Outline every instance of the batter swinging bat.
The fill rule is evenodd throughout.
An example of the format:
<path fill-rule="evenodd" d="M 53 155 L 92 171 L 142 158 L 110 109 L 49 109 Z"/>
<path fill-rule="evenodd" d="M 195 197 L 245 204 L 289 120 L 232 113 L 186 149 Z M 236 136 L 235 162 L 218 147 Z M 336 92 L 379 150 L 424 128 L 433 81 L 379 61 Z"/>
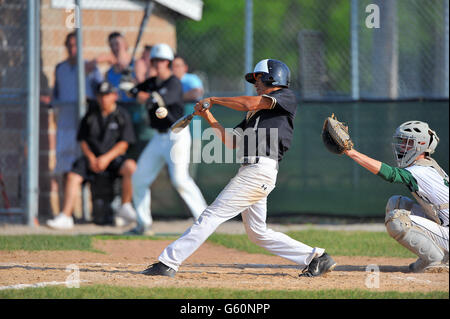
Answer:
<path fill-rule="evenodd" d="M 135 55 L 143 33 L 143 31 L 152 13 L 154 6 L 154 1 L 149 1 L 146 5 L 145 12 L 140 27 L 137 39 L 133 50 L 132 57 L 130 63 L 126 69 L 121 73 L 123 74 L 119 88 L 122 90 L 127 91 L 134 87 L 134 83 L 132 77 L 132 66 L 135 60 Z"/>
<path fill-rule="evenodd" d="M 171 127 L 171 131 L 175 132 L 176 133 L 180 132 L 181 130 L 189 125 L 194 116 L 195 111 L 192 114 L 186 115 L 175 122 Z M 210 103 L 206 102 L 203 104 L 203 108 L 207 109 L 210 107 Z"/>

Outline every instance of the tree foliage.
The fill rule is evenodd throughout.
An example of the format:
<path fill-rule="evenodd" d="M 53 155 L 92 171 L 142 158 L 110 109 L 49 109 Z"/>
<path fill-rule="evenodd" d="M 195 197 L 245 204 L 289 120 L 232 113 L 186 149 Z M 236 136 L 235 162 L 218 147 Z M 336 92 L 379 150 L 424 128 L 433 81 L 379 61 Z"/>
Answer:
<path fill-rule="evenodd" d="M 348 77 L 349 72 L 348 62 L 344 60 L 349 55 L 350 1 L 342 0 L 330 1 L 300 0 L 276 1 L 272 0 L 253 0 L 253 25 L 254 37 L 253 60 L 254 64 L 265 58 L 273 58 L 281 60 L 291 68 L 293 87 L 298 87 L 299 59 L 299 33 L 303 30 L 314 30 L 322 33 L 326 64 L 330 78 L 339 78 L 339 82 Z M 245 0 L 204 0 L 203 17 L 200 22 L 184 19 L 177 21 L 178 52 L 186 57 L 192 69 L 202 71 L 210 77 L 221 77 L 229 80 L 242 79 L 244 72 L 245 45 L 244 41 L 245 33 Z"/>

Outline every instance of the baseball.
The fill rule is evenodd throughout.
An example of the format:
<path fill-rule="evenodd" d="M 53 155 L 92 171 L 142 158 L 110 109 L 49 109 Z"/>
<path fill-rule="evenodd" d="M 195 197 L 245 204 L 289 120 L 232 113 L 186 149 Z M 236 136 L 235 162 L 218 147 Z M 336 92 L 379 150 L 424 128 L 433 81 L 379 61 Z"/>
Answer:
<path fill-rule="evenodd" d="M 156 116 L 160 119 L 162 119 L 166 117 L 168 113 L 167 109 L 163 107 L 159 107 L 155 112 Z"/>

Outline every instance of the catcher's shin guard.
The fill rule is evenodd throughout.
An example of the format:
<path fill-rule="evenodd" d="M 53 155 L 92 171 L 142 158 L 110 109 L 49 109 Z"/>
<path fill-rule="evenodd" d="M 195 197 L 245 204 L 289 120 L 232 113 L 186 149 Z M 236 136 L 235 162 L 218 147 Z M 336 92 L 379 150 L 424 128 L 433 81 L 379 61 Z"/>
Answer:
<path fill-rule="evenodd" d="M 423 267 L 427 266 L 434 263 L 440 263 L 444 258 L 444 251 L 429 237 L 419 228 L 414 226 L 409 216 L 410 215 L 410 211 L 403 209 L 394 209 L 386 213 L 385 223 L 388 234 L 403 246 L 419 257 L 422 261 Z"/>

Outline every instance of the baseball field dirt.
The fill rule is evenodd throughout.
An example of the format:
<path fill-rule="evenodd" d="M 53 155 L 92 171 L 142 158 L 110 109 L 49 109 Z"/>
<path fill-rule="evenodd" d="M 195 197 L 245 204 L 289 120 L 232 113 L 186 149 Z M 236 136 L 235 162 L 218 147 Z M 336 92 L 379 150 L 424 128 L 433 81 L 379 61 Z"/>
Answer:
<path fill-rule="evenodd" d="M 80 286 L 99 284 L 134 287 L 173 287 L 250 289 L 255 290 L 291 290 L 360 289 L 372 291 L 422 292 L 441 291 L 449 291 L 449 273 L 425 273 L 419 274 L 409 273 L 407 265 L 415 260 L 411 258 L 363 257 L 333 256 L 338 265 L 335 270 L 322 277 L 312 278 L 298 277 L 299 271 L 296 266 L 287 260 L 274 256 L 248 253 L 207 242 L 188 259 L 174 278 L 160 277 L 148 277 L 139 273 L 147 266 L 156 261 L 159 254 L 171 241 L 165 240 L 106 240 L 95 239 L 93 243 L 94 248 L 102 252 L 74 251 L 0 251 L 0 289 L 22 285 L 59 284 L 65 282 L 70 274 L 70 265 L 75 265 L 79 270 Z M 371 272 L 367 265 L 376 265 L 380 268 L 378 273 Z"/>

